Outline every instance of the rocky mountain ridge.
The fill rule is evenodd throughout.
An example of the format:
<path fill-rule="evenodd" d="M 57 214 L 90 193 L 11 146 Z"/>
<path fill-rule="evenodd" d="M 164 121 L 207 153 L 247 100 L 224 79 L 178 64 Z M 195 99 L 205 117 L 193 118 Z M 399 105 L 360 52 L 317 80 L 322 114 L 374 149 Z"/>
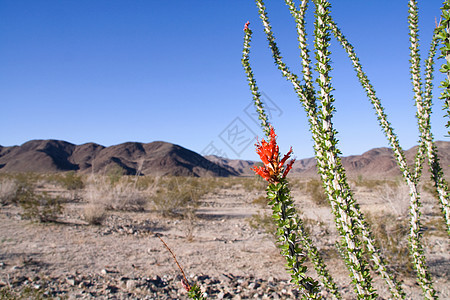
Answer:
<path fill-rule="evenodd" d="M 0 172 L 53 172 L 76 171 L 84 173 L 99 173 L 120 172 L 127 175 L 133 175 L 137 174 L 161 176 L 169 175 L 178 176 L 234 176 L 239 175 L 212 162 L 192 151 L 175 144 L 159 141 L 148 143 L 129 142 L 107 147 L 93 143 L 78 145 L 58 140 L 32 140 L 19 146 L 5 147 L 0 147 Z"/>
<path fill-rule="evenodd" d="M 59 140 L 33 140 L 18 146 L 6 147 L 0 146 L 0 172 L 53 172 L 76 171 L 84 173 L 98 173 L 119 172 L 129 175 L 138 174 L 160 176 L 170 175 L 177 176 L 251 176 L 255 174 L 249 169 L 258 162 L 248 160 L 230 159 L 214 156 L 202 156 L 195 152 L 175 144 L 159 141 L 148 143 L 129 142 L 107 147 L 94 143 L 89 143 L 78 145 Z M 400 172 L 390 148 L 374 148 L 360 155 L 341 157 L 344 166 L 349 176 L 378 177 L 382 176 L 389 177 L 399 176 Z M 291 176 L 315 176 L 316 172 L 315 158 L 297 159 L 291 172 Z M 444 170 L 448 169 L 450 164 L 450 142 L 438 141 L 437 145 L 441 166 Z M 404 152 L 411 165 L 418 147 L 414 147 Z M 424 166 L 425 174 L 428 168 Z"/>

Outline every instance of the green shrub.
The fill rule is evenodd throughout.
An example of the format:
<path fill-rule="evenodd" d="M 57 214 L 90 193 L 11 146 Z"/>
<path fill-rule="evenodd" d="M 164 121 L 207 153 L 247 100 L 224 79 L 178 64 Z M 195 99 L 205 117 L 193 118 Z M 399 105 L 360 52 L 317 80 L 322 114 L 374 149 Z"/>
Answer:
<path fill-rule="evenodd" d="M 61 179 L 61 182 L 64 188 L 68 190 L 80 190 L 84 188 L 85 184 L 82 176 L 73 171 L 69 171 L 71 172 L 64 173 L 64 174 Z"/>
<path fill-rule="evenodd" d="M 209 188 L 201 183 L 198 178 L 184 177 L 165 177 L 159 179 L 156 190 L 156 193 L 149 199 L 152 201 L 154 208 L 164 216 L 177 217 L 182 217 L 189 212 L 189 210 L 194 209 L 198 206 L 200 197 L 209 191 Z"/>
<path fill-rule="evenodd" d="M 52 197 L 45 192 L 35 192 L 34 189 L 24 189 L 19 192 L 18 200 L 20 205 L 23 210 L 22 217 L 33 220 L 41 222 L 52 222 L 56 221 L 58 217 L 63 211 L 63 205 L 61 199 L 59 198 Z"/>

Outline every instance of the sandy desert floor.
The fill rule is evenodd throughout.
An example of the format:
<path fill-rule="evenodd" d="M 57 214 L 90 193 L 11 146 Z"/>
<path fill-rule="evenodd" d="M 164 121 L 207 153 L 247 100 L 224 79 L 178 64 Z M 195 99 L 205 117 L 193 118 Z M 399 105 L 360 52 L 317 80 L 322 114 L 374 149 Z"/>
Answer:
<path fill-rule="evenodd" d="M 111 211 L 101 226 L 88 225 L 79 214 L 87 203 L 68 203 L 59 223 L 37 224 L 21 218 L 19 208 L 12 206 L 0 207 L 0 287 L 4 297 L 30 298 L 93 299 L 187 299 L 186 293 L 180 283 L 181 275 L 172 257 L 154 233 L 158 233 L 175 253 L 189 280 L 198 283 L 210 299 L 292 299 L 298 296 L 297 290 L 288 283 L 289 277 L 284 269 L 284 261 L 274 243 L 274 238 L 263 228 L 254 228 L 255 216 L 262 216 L 270 212 L 254 201 L 264 195 L 264 191 L 247 191 L 238 185 L 228 189 L 221 189 L 203 196 L 195 218 L 180 220 L 172 218 L 164 218 L 152 211 L 138 212 L 125 212 Z M 347 272 L 334 247 L 337 238 L 329 208 L 325 206 L 317 206 L 302 190 L 295 190 L 294 184 L 293 196 L 317 246 L 323 253 L 330 271 L 340 287 L 345 299 L 355 299 Z M 450 299 L 450 254 L 449 239 L 445 232 L 434 225 L 439 215 L 434 198 L 423 196 L 424 238 L 428 263 L 440 299 Z M 393 221 L 386 216 L 394 215 L 398 220 L 407 218 L 408 201 L 407 191 L 400 189 L 389 195 L 387 190 L 364 187 L 355 187 L 355 193 L 363 211 L 382 223 Z M 401 266 L 401 259 L 394 268 L 399 272 L 408 299 L 422 299 L 421 291 L 407 266 Z M 389 294 L 380 278 L 375 275 L 374 282 L 381 299 L 389 299 Z M 330 297 L 324 292 L 325 300 Z"/>

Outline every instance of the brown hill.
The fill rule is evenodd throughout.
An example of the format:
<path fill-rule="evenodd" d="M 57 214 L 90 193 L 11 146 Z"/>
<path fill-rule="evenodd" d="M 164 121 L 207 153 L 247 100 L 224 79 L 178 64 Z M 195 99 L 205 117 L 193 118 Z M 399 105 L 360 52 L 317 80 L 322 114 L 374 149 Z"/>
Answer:
<path fill-rule="evenodd" d="M 254 176 L 254 172 L 250 168 L 256 164 L 256 162 L 248 160 L 230 159 L 220 157 L 213 155 L 209 155 L 204 157 L 206 158 L 212 162 L 230 171 L 231 172 L 236 173 L 240 176 Z"/>
<path fill-rule="evenodd" d="M 238 175 L 237 173 L 222 167 L 206 159 L 197 153 L 174 144 L 163 142 L 154 142 L 146 144 L 132 142 L 106 147 L 93 143 L 75 145 L 64 141 L 52 140 L 32 140 L 20 146 L 6 147 L 0 147 L 0 172 L 48 172 L 71 171 L 105 173 L 113 171 L 119 171 L 129 175 L 133 175 L 139 172 L 144 175 L 155 175 L 160 176 L 167 175 L 190 176 L 225 176 Z"/>
<path fill-rule="evenodd" d="M 360 155 L 341 157 L 343 165 L 349 177 L 353 177 L 362 176 L 366 178 L 394 177 L 401 176 L 401 174 L 391 149 L 383 147 L 370 150 Z M 252 176 L 255 174 L 249 169 L 258 162 L 243 160 L 236 160 L 223 158 L 215 156 L 205 156 L 211 161 L 229 170 L 233 170 L 241 176 Z M 316 162 L 314 157 L 313 158 L 299 159 L 294 163 L 290 176 L 303 176 L 310 177 L 317 176 Z M 441 166 L 444 170 L 448 170 L 447 175 L 450 171 L 450 142 L 437 141 L 438 153 L 440 160 Z M 405 155 L 409 164 L 413 163 L 417 148 L 417 146 L 405 151 Z M 429 176 L 427 161 L 425 161 L 424 168 L 424 176 Z"/>
<path fill-rule="evenodd" d="M 85 173 L 92 172 L 98 173 L 119 172 L 130 175 L 137 174 L 162 176 L 166 175 L 187 176 L 254 176 L 254 172 L 249 169 L 258 162 L 246 160 L 230 159 L 213 156 L 204 157 L 190 150 L 174 144 L 158 141 L 150 143 L 144 143 L 130 142 L 108 147 L 93 143 L 75 145 L 64 141 L 52 140 L 34 140 L 25 143 L 21 146 L 5 147 L 0 146 L 0 172 L 55 172 L 75 170 Z M 359 155 L 348 156 L 341 159 L 349 177 L 363 176 L 365 178 L 396 177 L 401 175 L 390 148 L 376 148 Z M 317 176 L 316 163 L 314 158 L 296 160 L 291 172 L 292 176 Z M 450 142 L 436 141 L 442 169 L 448 170 L 450 163 Z M 412 164 L 418 147 L 413 147 L 405 152 L 408 162 Z M 428 166 L 424 165 L 424 176 L 429 176 Z"/>
<path fill-rule="evenodd" d="M 392 149 L 384 147 L 370 150 L 360 155 L 341 157 L 342 163 L 348 176 L 362 176 L 366 178 L 395 177 L 402 175 L 397 165 Z M 294 163 L 292 174 L 298 176 L 298 175 L 307 176 L 314 176 L 317 172 L 315 159 L 311 158 L 307 159 L 299 160 Z M 438 141 L 437 140 L 436 145 L 438 149 L 438 156 L 440 160 L 440 164 L 444 171 L 449 170 L 450 160 L 450 142 Z M 404 152 L 409 165 L 413 165 L 414 160 L 417 150 L 417 146 L 416 146 Z M 424 175 L 429 177 L 428 163 L 426 160 L 424 166 Z"/>
<path fill-rule="evenodd" d="M 3 147 L 0 152 L 0 163 L 1 171 L 16 172 L 27 172 L 31 171 L 36 172 L 60 171 L 75 170 L 78 168 L 68 160 L 76 145 L 62 141 L 50 140 L 34 140 L 25 143 L 21 146 Z"/>

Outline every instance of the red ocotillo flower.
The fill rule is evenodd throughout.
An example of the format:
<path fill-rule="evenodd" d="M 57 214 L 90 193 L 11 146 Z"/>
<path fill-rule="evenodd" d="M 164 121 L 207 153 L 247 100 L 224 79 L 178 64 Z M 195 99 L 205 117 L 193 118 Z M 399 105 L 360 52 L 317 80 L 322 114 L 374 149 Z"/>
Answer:
<path fill-rule="evenodd" d="M 248 20 L 245 24 L 243 31 L 244 30 L 245 31 L 249 29 L 249 27 L 248 27 L 250 23 Z"/>
<path fill-rule="evenodd" d="M 290 160 L 284 168 L 284 166 L 287 160 L 292 154 L 292 147 L 286 155 L 280 161 L 279 148 L 276 142 L 276 136 L 273 127 L 270 127 L 269 142 L 268 142 L 263 139 L 259 144 L 259 142 L 255 144 L 256 148 L 256 151 L 260 157 L 264 165 L 265 166 L 259 167 L 253 167 L 252 170 L 266 180 L 273 183 L 278 182 L 281 178 L 285 178 L 288 173 L 292 167 L 295 159 Z"/>

